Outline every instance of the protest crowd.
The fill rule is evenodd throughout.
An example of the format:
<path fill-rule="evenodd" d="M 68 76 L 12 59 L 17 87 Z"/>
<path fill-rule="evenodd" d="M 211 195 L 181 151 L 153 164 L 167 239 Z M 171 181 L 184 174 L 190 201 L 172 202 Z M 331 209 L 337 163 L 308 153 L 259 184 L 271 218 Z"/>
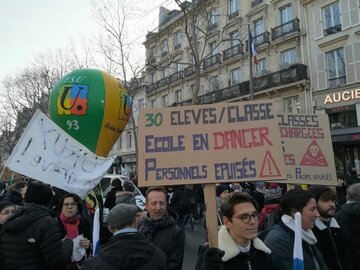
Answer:
<path fill-rule="evenodd" d="M 159 269 L 181 270 L 183 265 L 186 227 L 196 231 L 198 226 L 206 226 L 204 215 L 206 211 L 202 185 L 193 185 L 162 187 L 150 187 L 142 190 L 146 198 L 146 203 L 144 211 L 138 206 L 133 192 L 137 182 L 134 176 L 123 182 L 118 179 L 114 179 L 107 193 L 103 194 L 95 190 L 97 205 L 89 204 L 89 200 L 82 200 L 79 196 L 34 180 L 18 180 L 10 184 L 0 183 L 1 192 L 0 209 L 0 269 L 12 270 L 29 269 Z M 297 185 L 287 191 L 287 185 L 274 183 L 258 182 L 248 182 L 216 185 L 216 201 L 219 227 L 218 236 L 218 247 L 209 247 L 204 234 L 204 244 L 199 247 L 196 265 L 196 270 L 231 269 L 247 269 L 251 270 L 270 269 L 295 269 L 294 248 L 296 225 L 295 218 L 297 211 L 301 216 L 300 231 L 304 270 L 360 270 L 360 183 L 352 177 L 350 181 L 342 181 L 338 187 L 320 186 L 311 186 L 305 189 Z M 104 206 L 110 210 L 105 220 L 99 219 L 100 226 L 106 230 L 100 229 L 99 247 L 93 246 L 94 210 L 99 207 L 101 214 Z"/>

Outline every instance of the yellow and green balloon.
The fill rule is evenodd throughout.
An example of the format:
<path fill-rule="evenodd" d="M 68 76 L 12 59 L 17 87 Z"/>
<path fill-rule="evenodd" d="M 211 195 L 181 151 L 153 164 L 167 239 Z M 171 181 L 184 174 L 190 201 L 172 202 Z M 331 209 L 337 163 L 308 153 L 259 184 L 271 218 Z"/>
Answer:
<path fill-rule="evenodd" d="M 79 69 L 68 74 L 58 81 L 51 92 L 50 97 L 50 115 L 53 121 L 75 139 L 81 143 L 94 153 L 105 158 L 127 125 L 131 111 L 131 99 L 126 89 L 121 85 L 120 81 L 111 75 L 103 71 L 92 69 Z"/>

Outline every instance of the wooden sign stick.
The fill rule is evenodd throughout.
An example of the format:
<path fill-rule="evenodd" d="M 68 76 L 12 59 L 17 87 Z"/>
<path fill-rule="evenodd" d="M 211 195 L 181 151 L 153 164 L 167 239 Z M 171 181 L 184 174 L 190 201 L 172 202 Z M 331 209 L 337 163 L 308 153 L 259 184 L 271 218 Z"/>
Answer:
<path fill-rule="evenodd" d="M 206 222 L 208 234 L 208 238 L 210 247 L 218 247 L 218 226 L 217 217 L 216 196 L 216 185 L 214 184 L 205 184 L 204 193 L 205 202 L 206 208 Z"/>

